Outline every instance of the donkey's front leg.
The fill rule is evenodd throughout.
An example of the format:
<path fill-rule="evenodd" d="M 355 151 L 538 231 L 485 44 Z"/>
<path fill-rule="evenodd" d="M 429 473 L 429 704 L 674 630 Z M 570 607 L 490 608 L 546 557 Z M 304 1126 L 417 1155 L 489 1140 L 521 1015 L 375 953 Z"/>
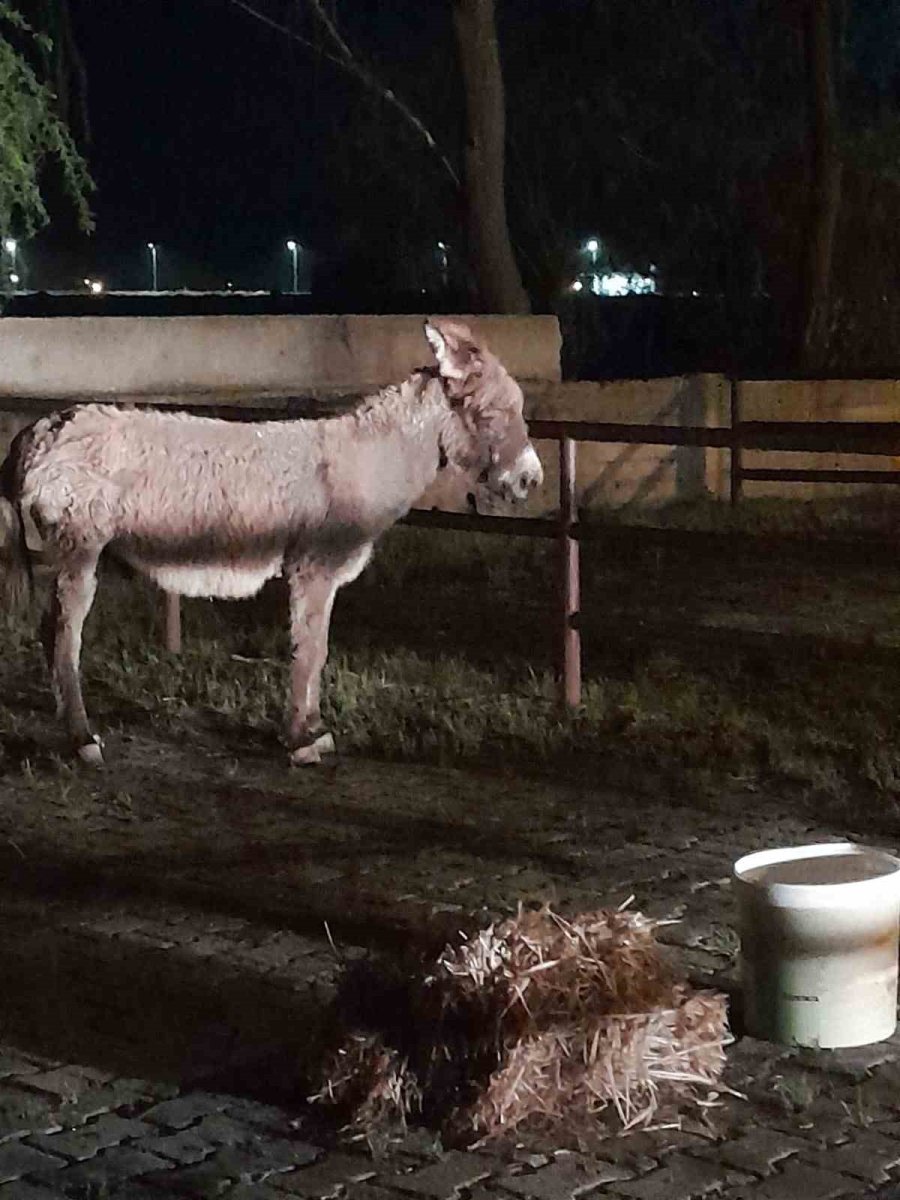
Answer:
<path fill-rule="evenodd" d="M 95 552 L 86 552 L 62 562 L 55 583 L 55 591 L 44 624 L 44 638 L 59 714 L 64 720 L 72 748 L 83 761 L 91 765 L 102 765 L 103 759 L 99 739 L 91 733 L 83 700 L 80 677 L 80 661 L 83 625 L 92 604 L 96 588 L 96 571 L 98 556 Z"/>
<path fill-rule="evenodd" d="M 320 711 L 320 687 L 321 673 L 327 658 L 329 622 L 334 599 L 339 583 L 334 573 L 306 564 L 289 570 L 291 644 L 292 650 L 291 683 L 287 737 L 292 765 L 318 764 L 322 754 L 335 751 L 333 737 L 323 724 Z"/>

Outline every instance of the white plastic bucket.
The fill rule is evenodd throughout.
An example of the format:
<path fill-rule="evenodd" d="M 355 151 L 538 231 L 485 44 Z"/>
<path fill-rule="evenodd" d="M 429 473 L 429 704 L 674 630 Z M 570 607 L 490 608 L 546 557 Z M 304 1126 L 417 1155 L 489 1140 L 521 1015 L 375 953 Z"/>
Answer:
<path fill-rule="evenodd" d="M 882 851 L 844 842 L 763 851 L 742 857 L 734 866 L 741 936 L 741 967 L 747 1032 L 754 1036 L 783 1043 L 834 1048 L 864 1045 L 887 1039 L 897 1026 L 898 930 L 900 923 L 900 860 Z"/>

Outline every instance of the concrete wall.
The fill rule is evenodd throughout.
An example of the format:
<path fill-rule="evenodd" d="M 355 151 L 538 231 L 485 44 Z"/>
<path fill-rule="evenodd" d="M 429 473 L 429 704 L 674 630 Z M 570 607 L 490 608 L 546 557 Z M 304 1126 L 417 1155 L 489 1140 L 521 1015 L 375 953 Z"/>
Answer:
<path fill-rule="evenodd" d="M 49 407 L 94 396 L 124 401 L 141 399 L 161 403 L 278 404 L 285 395 L 322 396 L 364 392 L 402 379 L 430 357 L 419 316 L 267 316 L 259 317 L 0 319 L 0 427 L 0 453 L 16 431 Z M 560 383 L 560 335 L 555 317 L 466 317 L 485 337 L 525 389 L 527 415 L 532 418 L 686 425 L 728 425 L 730 420 L 730 383 L 720 375 L 699 375 L 665 379 Z M 601 506 L 655 505 L 707 495 L 724 499 L 729 495 L 729 452 L 690 447 L 582 444 L 578 451 L 578 484 L 581 504 Z M 877 381 L 741 381 L 738 387 L 743 418 L 750 420 L 900 420 L 900 380 Z M 896 469 L 899 463 L 892 457 L 746 453 L 745 466 Z M 779 495 L 801 498 L 856 490 L 846 485 L 745 484 L 746 496 Z M 546 473 L 545 485 L 528 511 L 535 514 L 553 511 L 557 498 L 557 446 L 538 442 Z M 465 485 L 444 475 L 420 504 L 465 511 Z"/>
<path fill-rule="evenodd" d="M 433 360 L 418 316 L 322 316 L 214 316 L 159 318 L 138 317 L 10 318 L 0 319 L 0 396 L 77 398 L 153 396 L 161 402 L 177 400 L 190 393 L 221 392 L 220 403 L 233 394 L 237 402 L 249 392 L 282 394 L 306 390 L 362 391 L 405 379 L 414 368 Z M 462 317 L 480 332 L 512 373 L 522 379 L 559 380 L 561 338 L 555 317 Z"/>

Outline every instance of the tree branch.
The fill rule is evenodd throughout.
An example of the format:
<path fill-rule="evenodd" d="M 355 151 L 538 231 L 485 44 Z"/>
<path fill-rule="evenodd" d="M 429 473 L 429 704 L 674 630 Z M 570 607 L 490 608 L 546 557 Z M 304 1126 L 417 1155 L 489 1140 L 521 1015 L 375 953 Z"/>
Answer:
<path fill-rule="evenodd" d="M 438 160 L 458 192 L 461 188 L 459 177 L 449 159 L 443 154 L 431 133 L 422 121 L 394 91 L 386 86 L 359 60 L 340 34 L 333 20 L 322 6 L 321 0 L 303 0 L 309 7 L 330 41 L 332 48 L 331 54 L 290 28 L 273 19 L 244 0 L 228 0 L 231 4 L 273 29 L 306 47 L 355 78 L 366 89 L 394 108 L 415 131 Z"/>

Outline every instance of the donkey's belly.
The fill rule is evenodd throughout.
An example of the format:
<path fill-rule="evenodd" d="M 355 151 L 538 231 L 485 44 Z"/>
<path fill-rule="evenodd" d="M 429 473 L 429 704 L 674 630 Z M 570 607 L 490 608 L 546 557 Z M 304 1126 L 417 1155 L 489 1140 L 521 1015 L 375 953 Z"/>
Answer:
<path fill-rule="evenodd" d="M 261 561 L 206 562 L 202 564 L 148 560 L 132 551 L 118 553 L 134 568 L 152 579 L 164 590 L 190 597 L 245 598 L 256 594 L 267 580 L 281 573 L 282 555 Z"/>

